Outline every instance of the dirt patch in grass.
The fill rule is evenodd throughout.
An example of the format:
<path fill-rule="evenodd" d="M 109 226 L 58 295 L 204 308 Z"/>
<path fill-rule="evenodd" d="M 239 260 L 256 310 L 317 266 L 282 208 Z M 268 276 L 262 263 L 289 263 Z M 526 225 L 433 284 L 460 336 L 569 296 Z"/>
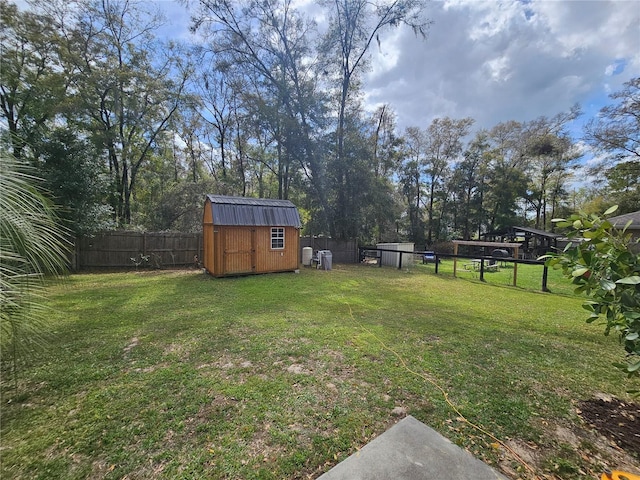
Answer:
<path fill-rule="evenodd" d="M 126 358 L 133 348 L 137 347 L 139 344 L 139 340 L 137 337 L 133 337 L 130 341 L 130 342 L 125 348 L 124 346 L 123 353 L 124 357 Z"/>
<path fill-rule="evenodd" d="M 621 448 L 629 452 L 636 452 L 640 461 L 640 404 L 629 402 L 624 402 L 616 398 L 595 398 L 581 402 L 579 406 L 579 414 L 586 422 L 601 434 L 614 442 Z"/>
<path fill-rule="evenodd" d="M 556 479 L 561 478 L 589 479 L 598 478 L 606 470 L 622 470 L 637 473 L 640 456 L 640 405 L 632 402 L 624 402 L 614 397 L 603 395 L 598 397 L 582 401 L 576 403 L 576 413 L 584 420 L 584 424 L 576 423 L 568 425 L 550 425 L 544 422 L 545 440 L 537 444 L 533 443 L 509 445 L 531 466 L 539 472 L 546 472 L 542 478 Z M 517 465 L 518 469 L 510 468 L 516 465 L 510 456 L 506 456 L 500 466 L 503 471 L 514 478 L 518 478 L 517 474 L 522 474 L 521 465 Z"/>
<path fill-rule="evenodd" d="M 561 426 L 546 424 L 544 439 L 540 442 L 511 439 L 505 442 L 508 451 L 500 446 L 498 450 L 497 467 L 510 478 L 526 480 L 558 480 L 562 479 L 589 480 L 600 478 L 601 474 L 608 470 L 621 470 L 637 473 L 638 459 L 634 451 L 622 448 L 596 430 L 589 430 L 578 424 Z M 481 458 L 491 465 L 491 458 Z"/>

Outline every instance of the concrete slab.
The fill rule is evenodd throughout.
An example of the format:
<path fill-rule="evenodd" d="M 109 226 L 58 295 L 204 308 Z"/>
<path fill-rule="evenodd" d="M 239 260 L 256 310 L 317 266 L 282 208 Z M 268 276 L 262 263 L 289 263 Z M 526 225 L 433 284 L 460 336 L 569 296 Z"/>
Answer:
<path fill-rule="evenodd" d="M 507 480 L 507 478 L 453 443 L 412 416 L 408 416 L 394 426 L 333 468 L 318 478 L 318 480 L 444 480 Z"/>

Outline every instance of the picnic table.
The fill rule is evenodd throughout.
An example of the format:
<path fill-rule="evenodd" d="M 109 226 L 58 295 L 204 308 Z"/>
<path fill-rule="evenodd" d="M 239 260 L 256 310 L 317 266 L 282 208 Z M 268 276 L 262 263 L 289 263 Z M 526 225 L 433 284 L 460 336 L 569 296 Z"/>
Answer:
<path fill-rule="evenodd" d="M 481 261 L 480 259 L 472 259 L 471 258 L 470 263 L 465 263 L 463 266 L 465 270 L 472 270 L 476 271 L 480 269 L 480 265 Z"/>
<path fill-rule="evenodd" d="M 481 265 L 483 261 L 482 259 L 471 259 L 470 262 L 463 265 L 466 270 L 480 271 Z M 485 271 L 498 271 L 498 262 L 492 263 L 487 263 L 483 266 Z"/>

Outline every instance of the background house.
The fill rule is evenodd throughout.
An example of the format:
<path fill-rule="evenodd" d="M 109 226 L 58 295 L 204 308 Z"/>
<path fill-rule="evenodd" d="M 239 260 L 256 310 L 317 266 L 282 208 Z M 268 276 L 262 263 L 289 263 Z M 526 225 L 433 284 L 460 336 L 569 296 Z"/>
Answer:
<path fill-rule="evenodd" d="M 211 275 L 220 276 L 289 271 L 293 271 L 299 268 L 299 248 L 301 223 L 299 213 L 294 204 L 287 200 L 262 199 L 216 195 L 206 195 L 203 219 L 203 266 Z"/>
<path fill-rule="evenodd" d="M 640 243 L 637 242 L 640 238 L 640 211 L 637 211 L 609 218 L 609 221 L 618 229 L 624 229 L 628 222 L 631 222 L 626 231 L 631 234 L 632 248 L 636 252 L 640 251 Z"/>

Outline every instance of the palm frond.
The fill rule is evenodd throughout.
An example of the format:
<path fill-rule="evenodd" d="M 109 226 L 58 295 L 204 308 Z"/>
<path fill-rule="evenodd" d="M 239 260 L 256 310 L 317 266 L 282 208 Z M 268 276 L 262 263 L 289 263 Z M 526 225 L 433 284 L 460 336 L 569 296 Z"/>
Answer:
<path fill-rule="evenodd" d="M 45 275 L 61 275 L 65 270 L 69 245 L 65 229 L 58 224 L 54 206 L 37 187 L 38 179 L 27 173 L 27 169 L 2 149 L 0 163 L 0 359 L 12 362 L 15 376 L 17 358 L 28 355 L 44 343 L 48 329 L 46 324 Z"/>

